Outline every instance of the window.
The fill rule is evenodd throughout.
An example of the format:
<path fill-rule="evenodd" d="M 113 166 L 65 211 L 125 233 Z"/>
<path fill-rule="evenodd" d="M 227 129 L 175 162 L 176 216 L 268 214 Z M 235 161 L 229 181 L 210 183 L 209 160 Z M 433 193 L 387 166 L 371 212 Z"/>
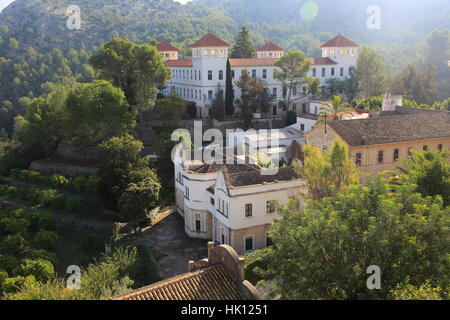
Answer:
<path fill-rule="evenodd" d="M 273 88 L 272 91 L 272 95 L 275 99 L 277 96 L 277 88 Z"/>
<path fill-rule="evenodd" d="M 316 77 L 316 68 L 313 68 L 312 71 L 312 76 L 315 77 Z"/>
<path fill-rule="evenodd" d="M 231 75 L 234 80 L 235 77 L 235 70 L 231 70 Z"/>
<path fill-rule="evenodd" d="M 189 200 L 190 199 L 189 190 L 189 189 L 186 185 L 185 190 L 185 198 Z"/>
<path fill-rule="evenodd" d="M 384 154 L 383 151 L 379 151 L 378 154 L 378 163 L 383 163 Z"/>
<path fill-rule="evenodd" d="M 219 80 L 223 80 L 223 70 L 219 70 Z"/>
<path fill-rule="evenodd" d="M 302 88 L 303 95 L 306 95 L 307 91 L 307 88 L 305 87 Z"/>
<path fill-rule="evenodd" d="M 197 70 L 195 70 L 195 80 L 197 80 Z"/>
<path fill-rule="evenodd" d="M 322 77 L 325 77 L 326 75 L 326 69 L 324 68 L 322 68 Z"/>
<path fill-rule="evenodd" d="M 273 201 L 267 201 L 266 204 L 266 213 L 274 213 L 275 211 L 275 202 Z"/>
<path fill-rule="evenodd" d="M 410 156 L 412 155 L 412 148 L 411 147 L 409 148 L 408 149 L 407 153 L 409 157 Z"/>
<path fill-rule="evenodd" d="M 201 80 L 201 72 L 200 70 L 198 74 L 199 80 Z"/>
<path fill-rule="evenodd" d="M 335 68 L 331 68 L 331 76 L 334 76 L 335 74 Z"/>
<path fill-rule="evenodd" d="M 344 76 L 344 69 L 342 66 L 340 69 L 340 76 Z"/>
<path fill-rule="evenodd" d="M 208 70 L 208 80 L 213 80 L 213 77 L 212 70 Z"/>
<path fill-rule="evenodd" d="M 210 200 L 210 204 L 214 206 L 215 204 L 215 199 L 211 197 Z"/>
<path fill-rule="evenodd" d="M 427 151 L 428 150 L 428 146 L 426 145 L 423 146 L 423 151 Z"/>
<path fill-rule="evenodd" d="M 226 214 L 227 218 L 229 214 L 229 205 L 230 204 L 226 203 Z"/>
<path fill-rule="evenodd" d="M 360 153 L 356 153 L 355 162 L 357 166 L 361 166 L 362 162 L 362 154 Z"/>
<path fill-rule="evenodd" d="M 192 81 L 193 77 L 193 73 L 191 69 L 190 74 L 190 78 Z"/>
<path fill-rule="evenodd" d="M 438 150 L 441 151 L 443 150 L 443 145 L 442 144 L 438 144 Z"/>
<path fill-rule="evenodd" d="M 264 69 L 262 70 L 263 78 L 264 79 L 268 78 L 267 77 L 267 69 Z"/>
<path fill-rule="evenodd" d="M 253 237 L 246 237 L 245 240 L 245 251 L 252 251 L 253 249 Z"/>
<path fill-rule="evenodd" d="M 245 207 L 245 217 L 251 217 L 252 215 L 252 204 L 246 204 Z"/>
<path fill-rule="evenodd" d="M 254 77 L 255 78 L 257 74 L 257 70 L 255 69 L 253 69 L 252 72 L 252 77 Z"/>
<path fill-rule="evenodd" d="M 300 126 L 301 131 L 305 132 L 303 131 L 305 131 L 305 126 L 306 125 L 302 124 Z"/>
<path fill-rule="evenodd" d="M 266 236 L 266 246 L 268 247 L 274 244 L 273 243 L 273 242 L 271 238 L 267 235 Z"/>
<path fill-rule="evenodd" d="M 196 214 L 195 217 L 195 230 L 198 232 L 202 231 L 201 230 L 201 219 L 199 214 Z"/>
<path fill-rule="evenodd" d="M 303 103 L 302 106 L 302 113 L 306 113 L 307 109 L 306 111 L 306 103 Z"/>
<path fill-rule="evenodd" d="M 393 158 L 394 161 L 397 161 L 399 157 L 399 149 L 394 149 L 394 153 Z"/>
<path fill-rule="evenodd" d="M 208 90 L 208 99 L 211 100 L 213 99 L 213 91 L 212 90 Z"/>

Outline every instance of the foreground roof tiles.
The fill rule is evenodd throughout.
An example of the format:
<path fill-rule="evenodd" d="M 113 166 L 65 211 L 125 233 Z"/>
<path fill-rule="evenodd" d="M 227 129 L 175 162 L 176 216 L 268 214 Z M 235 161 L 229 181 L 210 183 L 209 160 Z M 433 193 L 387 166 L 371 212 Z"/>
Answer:
<path fill-rule="evenodd" d="M 330 40 L 321 46 L 321 48 L 338 47 L 358 47 L 360 46 L 351 40 L 340 34 L 334 38 Z"/>
<path fill-rule="evenodd" d="M 192 45 L 192 48 L 201 47 L 230 47 L 230 45 L 214 35 L 210 33 L 209 33 L 203 37 Z"/>
<path fill-rule="evenodd" d="M 351 146 L 373 145 L 398 142 L 450 137 L 450 112 L 442 111 L 440 112 L 428 112 L 404 115 L 390 116 L 384 116 L 365 119 L 347 120 L 333 120 L 328 122 L 329 126 Z"/>
<path fill-rule="evenodd" d="M 244 300 L 246 299 L 242 292 L 231 278 L 223 264 L 210 267 L 171 278 L 131 292 L 127 294 L 114 298 L 114 300 Z"/>

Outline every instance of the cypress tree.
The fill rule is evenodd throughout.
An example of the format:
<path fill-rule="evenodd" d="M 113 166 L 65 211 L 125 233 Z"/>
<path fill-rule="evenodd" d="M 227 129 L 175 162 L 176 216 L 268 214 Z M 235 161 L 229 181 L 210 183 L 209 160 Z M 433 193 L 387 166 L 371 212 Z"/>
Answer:
<path fill-rule="evenodd" d="M 234 114 L 234 90 L 232 80 L 231 66 L 228 58 L 227 62 L 226 73 L 225 102 L 225 111 L 226 115 L 231 116 Z"/>
<path fill-rule="evenodd" d="M 250 39 L 249 33 L 249 29 L 243 26 L 236 40 L 236 44 L 233 47 L 231 53 L 231 58 L 252 58 L 256 56 L 256 51 Z"/>

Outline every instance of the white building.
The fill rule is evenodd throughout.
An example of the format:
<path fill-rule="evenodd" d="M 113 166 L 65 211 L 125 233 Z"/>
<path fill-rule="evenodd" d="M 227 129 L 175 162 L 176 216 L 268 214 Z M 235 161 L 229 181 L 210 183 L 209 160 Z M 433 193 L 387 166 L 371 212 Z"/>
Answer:
<path fill-rule="evenodd" d="M 227 244 L 231 246 L 240 254 L 263 248 L 271 243 L 268 232 L 273 221 L 279 216 L 275 207 L 275 202 L 282 204 L 292 199 L 298 200 L 301 210 L 305 205 L 301 194 L 306 191 L 304 179 L 298 178 L 292 167 L 281 168 L 275 175 L 263 175 L 260 168 L 256 165 L 250 164 L 194 164 L 185 162 L 181 164 L 175 164 L 176 190 L 176 201 L 177 211 L 185 218 L 185 231 L 191 238 L 210 239 L 219 244 Z"/>
<path fill-rule="evenodd" d="M 192 59 L 187 60 L 171 59 L 173 52 L 163 51 L 164 56 L 167 61 L 166 66 L 172 70 L 172 79 L 166 84 L 165 93 L 176 93 L 186 100 L 195 102 L 198 108 L 198 114 L 205 119 L 209 114 L 209 108 L 216 93 L 219 84 L 225 89 L 226 73 L 226 67 L 230 45 L 210 33 L 192 45 Z M 343 80 L 348 77 L 350 68 L 356 66 L 356 61 L 359 49 L 358 45 L 342 35 L 339 35 L 322 45 L 322 58 L 309 58 L 312 64 L 311 70 L 307 76 L 320 78 L 323 88 L 327 79 L 336 78 Z M 245 59 L 229 59 L 232 71 L 233 82 L 238 81 L 244 70 L 253 76 L 263 80 L 274 98 L 274 104 L 271 113 L 276 116 L 282 112 L 276 101 L 283 97 L 283 91 L 281 83 L 274 78 L 275 62 L 284 55 L 284 50 L 273 43 L 268 43 L 257 51 L 257 58 Z M 306 109 L 309 103 L 309 98 L 306 86 L 293 91 L 293 102 L 291 109 L 300 113 Z M 240 95 L 239 89 L 235 86 L 235 98 L 239 99 Z"/>

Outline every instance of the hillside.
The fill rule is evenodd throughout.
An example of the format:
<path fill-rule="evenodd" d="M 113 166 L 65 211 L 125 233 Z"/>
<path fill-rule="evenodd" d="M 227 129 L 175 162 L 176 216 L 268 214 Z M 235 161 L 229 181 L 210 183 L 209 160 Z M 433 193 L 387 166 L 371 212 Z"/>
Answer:
<path fill-rule="evenodd" d="M 50 90 L 53 83 L 87 82 L 92 80 L 94 73 L 88 62 L 91 52 L 99 45 L 113 36 L 128 37 L 132 42 L 143 43 L 152 39 L 171 42 L 180 49 L 182 57 L 190 56 L 190 44 L 209 31 L 232 44 L 240 26 L 249 26 L 255 46 L 262 46 L 267 40 L 272 40 L 287 50 L 301 50 L 310 56 L 320 56 L 320 44 L 340 32 L 363 45 L 368 44 L 376 48 L 385 59 L 389 75 L 397 72 L 410 61 L 420 59 L 424 39 L 433 29 L 450 29 L 450 3 L 446 0 L 419 0 L 401 1 L 379 0 L 382 20 L 382 30 L 370 30 L 366 28 L 367 8 L 373 0 L 317 0 L 318 11 L 301 11 L 304 0 L 196 0 L 185 5 L 169 0 L 76 0 L 81 9 L 81 30 L 69 30 L 66 25 L 66 10 L 73 0 L 16 0 L 0 13 L 0 126 L 11 132 L 13 116 L 23 113 L 24 103 L 19 100 L 23 97 L 33 98 Z"/>

